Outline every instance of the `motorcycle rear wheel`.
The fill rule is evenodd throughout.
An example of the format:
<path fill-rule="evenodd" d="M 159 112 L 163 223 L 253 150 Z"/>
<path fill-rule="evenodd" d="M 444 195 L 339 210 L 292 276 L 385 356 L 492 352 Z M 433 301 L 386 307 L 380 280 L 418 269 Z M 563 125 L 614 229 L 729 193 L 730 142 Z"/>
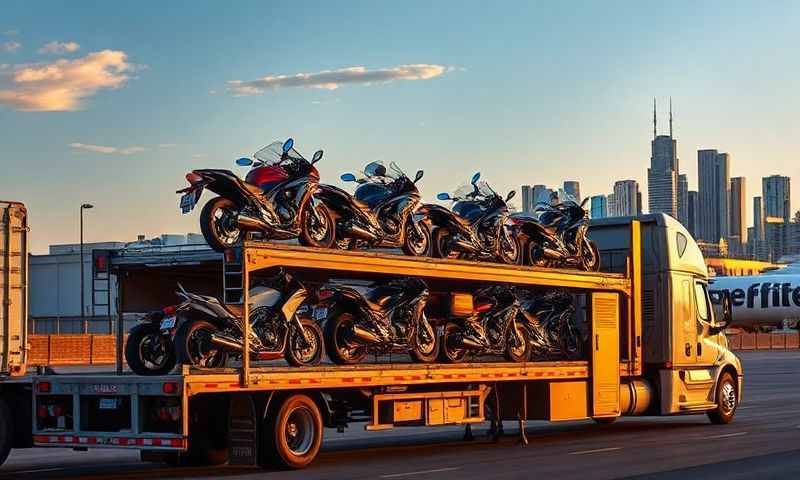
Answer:
<path fill-rule="evenodd" d="M 297 367 L 318 365 L 321 360 L 324 347 L 323 333 L 319 325 L 314 321 L 308 318 L 301 318 L 300 322 L 303 328 L 303 333 L 308 344 L 308 347 L 303 347 L 299 342 L 299 334 L 294 327 L 289 333 L 290 337 L 287 346 L 285 357 L 289 364 Z"/>
<path fill-rule="evenodd" d="M 346 365 L 360 363 L 366 356 L 368 352 L 366 346 L 358 345 L 351 339 L 350 329 L 356 318 L 349 312 L 340 312 L 329 317 L 324 326 L 325 338 L 324 342 L 327 353 L 330 360 L 337 364 Z"/>
<path fill-rule="evenodd" d="M 444 332 L 440 341 L 440 345 L 439 360 L 445 363 L 462 363 L 466 358 L 468 351 L 463 348 L 459 348 L 460 338 L 463 332 L 460 326 L 453 322 L 449 322 L 445 325 Z"/>
<path fill-rule="evenodd" d="M 334 246 L 336 233 L 334 220 L 330 212 L 326 206 L 322 204 L 315 206 L 308 202 L 300 213 L 301 217 L 300 234 L 298 240 L 301 245 L 320 248 L 330 248 Z"/>
<path fill-rule="evenodd" d="M 172 341 L 161 333 L 160 326 L 154 323 L 141 323 L 131 328 L 125 347 L 125 359 L 132 371 L 138 375 L 164 375 L 171 371 L 176 365 L 175 349 Z"/>
<path fill-rule="evenodd" d="M 219 330 L 213 323 L 203 320 L 185 321 L 178 329 L 175 336 L 175 344 L 178 358 L 180 363 L 205 368 L 217 368 L 225 365 L 227 358 L 227 352 L 221 347 L 211 343 L 210 336 Z"/>
<path fill-rule="evenodd" d="M 518 332 L 522 345 L 514 345 L 515 338 L 513 325 L 509 325 L 507 330 L 505 342 L 506 346 L 504 354 L 505 357 L 508 361 L 520 363 L 528 361 L 531 354 L 531 348 L 529 336 L 527 329 L 522 326 L 518 327 Z"/>
<path fill-rule="evenodd" d="M 448 245 L 451 234 L 446 228 L 438 227 L 433 231 L 431 243 L 432 247 L 431 249 L 433 258 L 439 258 L 456 259 L 462 257 L 461 253 L 449 248 Z"/>
<path fill-rule="evenodd" d="M 207 202 L 203 208 L 200 217 L 200 225 L 201 231 L 207 243 L 216 251 L 223 252 L 227 249 L 236 246 L 241 240 L 243 236 L 243 232 L 235 225 L 235 219 L 237 208 L 234 202 L 224 197 L 215 197 Z"/>
<path fill-rule="evenodd" d="M 527 265 L 546 268 L 550 268 L 556 266 L 554 261 L 547 257 L 545 255 L 538 243 L 533 240 L 529 240 L 525 249 L 526 255 L 525 253 L 526 258 L 524 263 Z"/>
<path fill-rule="evenodd" d="M 411 340 L 410 356 L 415 363 L 431 363 L 435 361 L 439 353 L 440 347 L 440 340 L 434 328 L 433 330 L 433 337 L 424 345 L 419 343 L 421 333 L 417 332 L 414 339 Z"/>

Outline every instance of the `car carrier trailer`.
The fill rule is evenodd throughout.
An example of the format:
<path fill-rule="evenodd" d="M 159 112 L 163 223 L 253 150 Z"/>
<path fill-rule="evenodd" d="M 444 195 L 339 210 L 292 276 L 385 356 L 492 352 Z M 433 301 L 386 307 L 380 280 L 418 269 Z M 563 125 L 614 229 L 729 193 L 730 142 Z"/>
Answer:
<path fill-rule="evenodd" d="M 495 433 L 502 429 L 502 420 L 518 420 L 523 441 L 525 420 L 563 421 L 589 419 L 608 424 L 621 415 L 659 415 L 707 413 L 714 423 L 729 423 L 741 398 L 742 372 L 740 362 L 727 348 L 723 322 L 716 322 L 706 288 L 706 272 L 701 253 L 689 234 L 671 217 L 651 215 L 597 223 L 590 232 L 600 247 L 606 272 L 587 272 L 411 257 L 380 253 L 324 250 L 247 241 L 239 248 L 226 251 L 220 268 L 202 264 L 178 265 L 153 259 L 148 264 L 127 265 L 124 258 L 109 258 L 118 282 L 120 334 L 123 312 L 158 308 L 174 300 L 168 295 L 179 281 L 240 306 L 247 319 L 249 285 L 254 277 L 280 266 L 311 285 L 342 277 L 367 280 L 387 276 L 417 276 L 426 280 L 432 292 L 458 292 L 497 281 L 521 287 L 568 289 L 582 299 L 579 306 L 589 330 L 586 360 L 515 363 L 481 362 L 453 364 L 367 363 L 349 366 L 294 367 L 250 364 L 245 344 L 243 363 L 236 368 L 202 369 L 184 367 L 177 373 L 163 376 L 107 375 L 38 375 L 33 378 L 33 443 L 38 446 L 85 448 L 126 448 L 143 450 L 143 458 L 192 463 L 270 464 L 299 469 L 313 462 L 322 442 L 323 426 L 342 430 L 354 422 L 365 422 L 367 431 L 406 426 L 468 425 L 491 419 Z"/>

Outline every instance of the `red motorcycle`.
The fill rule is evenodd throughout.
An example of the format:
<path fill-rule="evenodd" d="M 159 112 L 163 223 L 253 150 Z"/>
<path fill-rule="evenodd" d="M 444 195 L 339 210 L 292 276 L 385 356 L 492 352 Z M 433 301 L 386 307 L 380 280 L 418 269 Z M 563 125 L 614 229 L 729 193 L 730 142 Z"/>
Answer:
<path fill-rule="evenodd" d="M 313 165 L 322 158 L 322 150 L 317 151 L 310 162 L 293 148 L 293 140 L 289 139 L 285 143 L 275 142 L 255 153 L 254 159 L 241 158 L 236 161 L 236 165 L 252 167 L 244 180 L 229 170 L 215 169 L 194 170 L 185 176 L 190 186 L 175 193 L 181 193 L 180 208 L 184 214 L 193 211 L 205 188 L 219 195 L 206 203 L 200 215 L 200 226 L 207 243 L 217 251 L 222 251 L 239 243 L 246 233 L 253 233 L 264 239 L 283 240 L 297 238 L 302 245 L 326 248 L 330 248 L 335 240 L 335 226 L 331 214 L 324 205 L 316 201 L 313 194 L 319 183 L 319 173 Z"/>

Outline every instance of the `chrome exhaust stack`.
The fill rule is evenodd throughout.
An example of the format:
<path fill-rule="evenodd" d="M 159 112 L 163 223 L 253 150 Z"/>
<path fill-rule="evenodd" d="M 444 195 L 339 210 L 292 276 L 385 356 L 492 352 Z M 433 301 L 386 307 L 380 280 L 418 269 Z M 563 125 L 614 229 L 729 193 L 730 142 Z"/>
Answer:
<path fill-rule="evenodd" d="M 215 344 L 226 348 L 227 349 L 240 352 L 243 351 L 243 345 L 239 342 L 233 339 L 215 334 L 211 334 L 211 342 Z"/>
<path fill-rule="evenodd" d="M 358 325 L 352 325 L 352 332 L 355 337 L 355 340 L 361 343 L 380 343 L 381 339 L 375 334 L 369 330 L 362 327 Z"/>
<path fill-rule="evenodd" d="M 251 231 L 260 231 L 271 230 L 271 227 L 267 223 L 260 219 L 241 213 L 236 216 L 236 221 L 237 227 L 242 230 Z"/>
<path fill-rule="evenodd" d="M 348 230 L 351 235 L 365 240 L 376 240 L 378 236 L 366 229 L 354 224 L 348 225 Z"/>

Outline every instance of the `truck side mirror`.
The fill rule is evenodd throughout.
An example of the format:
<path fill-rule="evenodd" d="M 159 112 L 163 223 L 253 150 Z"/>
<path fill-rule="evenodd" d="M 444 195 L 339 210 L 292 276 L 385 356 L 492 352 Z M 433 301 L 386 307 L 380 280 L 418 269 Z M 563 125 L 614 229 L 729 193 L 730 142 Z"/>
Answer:
<path fill-rule="evenodd" d="M 715 323 L 710 330 L 712 334 L 717 334 L 727 329 L 730 325 L 732 321 L 732 300 L 730 290 L 720 290 L 713 293 L 718 296 L 717 300 L 720 308 L 719 311 L 721 317 L 718 321 L 715 317 Z"/>

